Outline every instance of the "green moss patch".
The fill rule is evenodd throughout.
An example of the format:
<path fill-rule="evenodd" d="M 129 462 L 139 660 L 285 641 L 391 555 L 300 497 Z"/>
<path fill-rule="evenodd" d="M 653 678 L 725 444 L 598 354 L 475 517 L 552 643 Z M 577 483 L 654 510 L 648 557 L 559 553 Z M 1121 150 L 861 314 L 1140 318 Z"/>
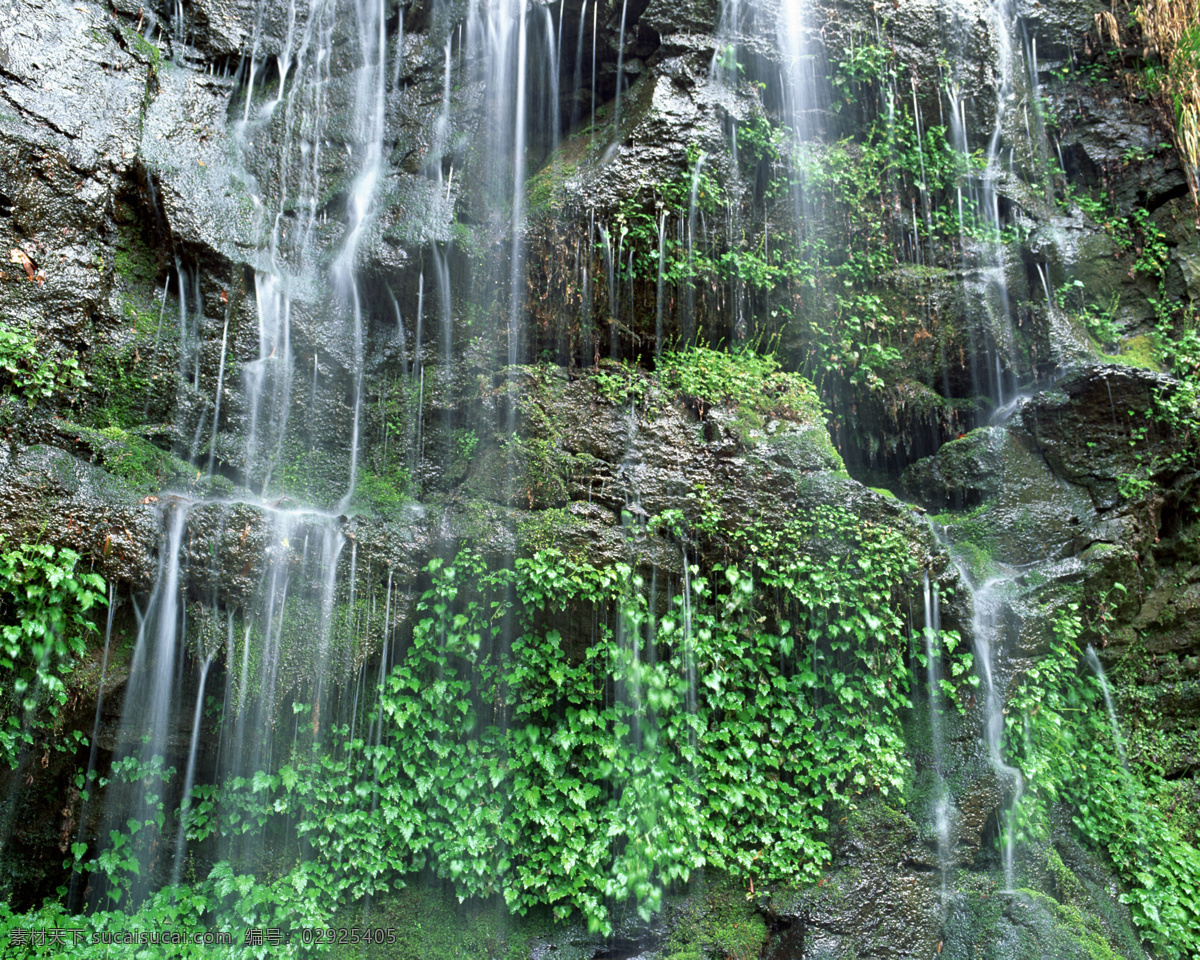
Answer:
<path fill-rule="evenodd" d="M 384 940 L 380 943 L 335 946 L 330 952 L 331 960 L 463 960 L 528 960 L 533 939 L 551 927 L 550 922 L 510 917 L 503 905 L 476 901 L 460 906 L 453 897 L 434 888 L 413 886 L 401 890 L 393 896 L 371 905 L 369 913 L 364 910 L 349 910 L 342 913 L 330 926 L 372 930 L 373 938 Z"/>
<path fill-rule="evenodd" d="M 730 960 L 757 960 L 768 937 L 766 923 L 743 888 L 733 883 L 727 876 L 719 875 L 697 884 L 706 889 L 681 901 L 669 935 L 659 954 L 662 960 L 707 960 L 718 957 Z"/>

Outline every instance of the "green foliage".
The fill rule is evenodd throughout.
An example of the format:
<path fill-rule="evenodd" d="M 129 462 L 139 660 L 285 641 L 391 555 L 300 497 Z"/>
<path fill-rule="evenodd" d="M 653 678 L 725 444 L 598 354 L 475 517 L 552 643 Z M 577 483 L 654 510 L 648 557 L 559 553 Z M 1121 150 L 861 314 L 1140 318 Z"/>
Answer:
<path fill-rule="evenodd" d="M 1151 301 L 1156 311 L 1156 324 L 1152 338 L 1160 361 L 1175 375 L 1187 384 L 1200 385 L 1200 319 L 1195 304 L 1189 303 L 1183 307 L 1177 307 L 1169 303 L 1160 290 L 1160 298 Z"/>
<path fill-rule="evenodd" d="M 1111 350 L 1116 347 L 1119 336 L 1119 329 L 1116 320 L 1117 309 L 1119 305 L 1119 294 L 1113 294 L 1106 302 L 1088 301 L 1084 294 L 1084 283 L 1076 278 L 1068 285 L 1058 291 L 1057 297 L 1059 308 L 1073 312 L 1083 324 L 1089 335 L 1102 349 Z"/>
<path fill-rule="evenodd" d="M 92 445 L 106 470 L 127 481 L 141 491 L 156 492 L 173 482 L 184 482 L 196 476 L 196 469 L 172 453 L 163 450 L 141 436 L 118 426 L 112 426 L 99 430 L 80 429 L 80 435 Z"/>
<path fill-rule="evenodd" d="M 621 201 L 610 222 L 608 243 L 597 246 L 618 283 L 594 270 L 594 295 L 582 300 L 602 312 L 613 292 L 622 300 L 618 314 L 634 330 L 652 311 L 673 310 L 676 322 L 714 338 L 726 337 L 729 313 L 745 318 L 735 333 L 748 339 L 783 335 L 792 360 L 822 391 L 829 379 L 848 380 L 859 393 L 878 391 L 893 384 L 906 370 L 906 355 L 930 336 L 920 317 L 909 318 L 887 291 L 888 278 L 901 266 L 900 248 L 907 262 L 958 264 L 979 256 L 981 248 L 1011 239 L 1014 229 L 998 230 L 989 213 L 973 202 L 967 181 L 980 175 L 984 160 L 954 147 L 944 126 L 921 129 L 907 98 L 896 93 L 900 67 L 894 53 L 879 43 L 854 44 L 834 69 L 835 108 L 863 114 L 854 134 L 835 140 L 803 139 L 771 117 L 759 113 L 736 128 L 738 176 L 717 178 L 718 163 L 690 146 L 685 174 Z M 801 220 L 777 214 L 781 205 L 807 211 Z"/>
<path fill-rule="evenodd" d="M 15 767 L 21 747 L 35 744 L 37 738 L 51 731 L 67 698 L 67 682 L 75 660 L 85 651 L 87 635 L 96 629 L 88 614 L 94 606 L 104 603 L 104 580 L 97 574 L 76 569 L 80 556 L 71 550 L 35 542 L 0 552 L 0 675 L 4 680 L 7 719 L 0 726 L 0 759 Z"/>
<path fill-rule="evenodd" d="M 136 346 L 115 351 L 98 350 L 89 363 L 91 381 L 98 389 L 100 405 L 90 418 L 91 422 L 102 428 L 132 428 L 145 422 L 144 410 L 151 395 L 153 374 L 145 376 L 137 370 L 142 361 Z"/>
<path fill-rule="evenodd" d="M 131 430 L 147 422 L 148 417 L 161 423 L 168 419 L 177 377 L 177 338 L 172 336 L 176 323 L 172 312 L 164 302 L 155 309 L 144 307 L 132 297 L 122 297 L 122 318 L 128 325 L 128 333 L 112 331 L 101 337 L 87 354 L 87 370 L 92 390 L 88 403 L 81 412 L 81 420 L 99 429 L 115 427 Z"/>
<path fill-rule="evenodd" d="M 593 375 L 593 381 L 600 396 L 610 403 L 624 405 L 642 400 L 648 389 L 648 380 L 640 375 L 636 368 L 624 360 L 618 364 L 610 361 L 601 361 L 599 368 Z"/>
<path fill-rule="evenodd" d="M 453 440 L 453 457 L 457 470 L 464 471 L 470 463 L 475 450 L 478 446 L 479 438 L 474 429 L 455 429 Z"/>
<path fill-rule="evenodd" d="M 38 401 L 54 397 L 69 398 L 87 384 L 76 356 L 58 348 L 47 350 L 40 346 L 34 336 L 0 323 L 0 391 L 22 396 L 32 408 Z"/>
<path fill-rule="evenodd" d="M 1182 470 L 1190 469 L 1195 462 L 1196 443 L 1200 436 L 1200 377 L 1186 374 L 1192 360 L 1187 359 L 1190 346 L 1185 340 L 1178 348 L 1183 356 L 1169 354 L 1186 375 L 1178 384 L 1156 388 L 1152 397 L 1149 421 L 1140 412 L 1132 409 L 1127 411 L 1130 420 L 1127 444 L 1136 469 L 1117 476 L 1118 492 L 1127 499 L 1139 499 L 1153 492 L 1164 479 Z M 1164 433 L 1168 441 L 1164 444 L 1151 443 L 1152 430 L 1155 438 Z M 1200 365 L 1200 352 L 1194 361 Z"/>
<path fill-rule="evenodd" d="M 1169 249 L 1166 233 L 1157 225 L 1148 209 L 1135 206 L 1127 216 L 1121 214 L 1111 196 L 1103 194 L 1098 198 L 1073 189 L 1067 184 L 1063 202 L 1067 206 L 1073 203 L 1110 236 L 1118 250 L 1129 255 L 1132 260 L 1131 272 L 1154 278 L 1161 278 L 1169 262 Z"/>
<path fill-rule="evenodd" d="M 385 511 L 398 507 L 411 500 L 412 481 L 410 471 L 406 466 L 392 463 L 386 473 L 374 473 L 365 469 L 360 471 L 356 479 L 354 498 L 355 505 L 359 508 L 370 508 Z"/>
<path fill-rule="evenodd" d="M 406 888 L 378 903 L 373 903 L 367 916 L 357 911 L 344 911 L 328 925 L 334 928 L 371 928 L 383 931 L 382 941 L 366 945 L 340 945 L 329 951 L 333 960 L 428 960 L 432 958 L 457 958 L 461 960 L 529 960 L 533 930 L 540 932 L 552 925 L 539 923 L 515 925 L 493 909 L 481 911 L 457 905 L 451 897 L 439 895 L 427 888 Z"/>
<path fill-rule="evenodd" d="M 1080 676 L 1081 658 L 1078 640 L 1084 628 L 1074 604 L 1056 617 L 1049 653 L 1032 664 L 1008 706 L 1008 749 L 1026 774 L 1027 788 L 1017 810 L 1017 829 L 1026 836 L 1047 837 L 1051 805 L 1065 802 L 1075 810 L 1074 824 L 1088 841 L 1107 852 L 1130 889 L 1121 897 L 1130 907 L 1135 922 L 1160 957 L 1195 957 L 1200 949 L 1200 851 L 1179 838 L 1147 797 L 1145 786 L 1161 779 L 1161 774 L 1145 768 L 1134 774 L 1122 762 L 1124 744 L 1115 738 L 1108 719 L 1098 678 L 1087 672 Z"/>
<path fill-rule="evenodd" d="M 126 204 L 119 204 L 118 212 L 127 222 L 119 229 L 113 256 L 115 271 L 122 280 L 147 294 L 157 286 L 161 255 L 135 225 L 140 219 L 139 211 Z M 142 44 L 134 43 L 134 49 L 148 61 L 156 64 L 161 54 L 159 48 L 138 37 Z"/>
<path fill-rule="evenodd" d="M 787 135 L 784 129 L 771 123 L 766 116 L 756 115 L 738 128 L 737 139 L 739 149 L 751 159 L 759 163 L 773 163 L 786 155 Z"/>
<path fill-rule="evenodd" d="M 706 874 L 704 894 L 686 899 L 681 905 L 661 954 L 663 960 L 704 960 L 716 956 L 733 960 L 756 960 L 768 935 L 766 921 L 741 889 L 726 876 Z"/>
<path fill-rule="evenodd" d="M 858 37 L 852 37 L 850 46 L 838 61 L 829 79 L 838 98 L 837 109 L 862 99 L 865 91 L 869 90 L 882 81 L 895 78 L 897 72 L 894 60 L 886 47 L 877 43 L 857 43 Z"/>
<path fill-rule="evenodd" d="M 1162 276 L 1169 262 L 1169 250 L 1166 235 L 1151 218 L 1151 214 L 1143 207 L 1134 208 L 1127 227 L 1134 258 L 1134 270 L 1147 276 L 1157 278 Z"/>
<path fill-rule="evenodd" d="M 516 914 L 548 908 L 560 919 L 579 911 L 595 929 L 608 930 L 610 904 L 634 903 L 645 918 L 660 907 L 664 893 L 705 864 L 729 872 L 733 886 L 818 877 L 831 857 L 827 836 L 831 817 L 864 791 L 899 798 L 907 777 L 898 718 L 908 706 L 908 640 L 903 603 L 893 591 L 915 568 L 903 536 L 828 508 L 784 525 L 757 524 L 729 535 L 729 562 L 706 573 L 690 567 L 685 591 L 654 607 L 636 571 L 623 563 L 602 569 L 547 549 L 496 570 L 470 554 L 428 565 L 428 586 L 415 608 L 412 632 L 362 720 L 363 737 L 335 727 L 310 746 L 300 743 L 283 765 L 248 778 L 197 787 L 181 815 L 189 840 L 262 838 L 271 848 L 271 871 L 251 875 L 224 861 L 189 886 L 130 905 L 134 927 L 160 915 L 169 901 L 215 930 L 273 925 L 292 932 L 322 924 L 328 905 L 391 895 L 415 871 L 442 878 L 462 898 L 501 897 Z M 113 776 L 148 789 L 150 817 L 128 823 L 97 856 L 73 850 L 79 869 L 103 873 L 124 903 L 141 863 L 131 852 L 163 828 L 161 761 L 127 761 Z M 570 646 L 554 625 L 568 615 L 592 618 L 596 637 L 585 646 Z M 741 941 L 718 924 L 692 933 L 735 953 Z"/>
<path fill-rule="evenodd" d="M 799 374 L 784 372 L 774 353 L 761 353 L 747 346 L 731 352 L 700 345 L 683 350 L 664 353 L 660 365 L 662 383 L 707 406 L 724 403 L 762 415 L 808 423 L 824 421 L 825 411 L 813 385 Z"/>

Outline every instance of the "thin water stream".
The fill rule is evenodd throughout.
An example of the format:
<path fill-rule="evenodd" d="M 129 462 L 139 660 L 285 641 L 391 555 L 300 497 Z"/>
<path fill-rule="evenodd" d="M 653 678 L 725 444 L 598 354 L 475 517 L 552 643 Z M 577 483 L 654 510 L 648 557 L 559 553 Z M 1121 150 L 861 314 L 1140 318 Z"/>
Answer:
<path fill-rule="evenodd" d="M 943 712 L 941 653 L 939 647 L 941 640 L 940 598 L 936 585 L 931 584 L 928 569 L 923 574 L 924 641 L 934 780 L 935 786 L 931 813 L 936 835 L 938 868 L 940 873 L 942 910 L 946 910 L 948 874 L 952 864 L 951 851 L 952 842 L 951 829 L 952 800 L 946 777 L 946 751 Z"/>
<path fill-rule="evenodd" d="M 1014 890 L 1017 848 L 1016 812 L 1025 788 L 1024 774 L 1004 758 L 1006 721 L 1005 692 L 1008 680 L 1004 662 L 1007 656 L 1008 636 L 1018 615 L 1013 603 L 1017 589 L 1015 572 L 1004 570 L 978 582 L 968 566 L 967 558 L 947 542 L 940 527 L 931 522 L 930 529 L 948 555 L 971 600 L 970 626 L 975 668 L 981 681 L 983 695 L 979 704 L 982 741 L 986 747 L 988 760 L 1004 799 L 999 814 L 1003 891 Z M 943 827 L 940 800 L 935 800 L 934 818 L 940 845 Z M 940 719 L 931 717 L 936 752 Z M 937 791 L 940 798 L 946 788 L 944 776 L 939 772 Z M 931 709 L 936 676 L 929 674 Z M 932 618 L 935 601 L 930 596 L 928 617 Z"/>

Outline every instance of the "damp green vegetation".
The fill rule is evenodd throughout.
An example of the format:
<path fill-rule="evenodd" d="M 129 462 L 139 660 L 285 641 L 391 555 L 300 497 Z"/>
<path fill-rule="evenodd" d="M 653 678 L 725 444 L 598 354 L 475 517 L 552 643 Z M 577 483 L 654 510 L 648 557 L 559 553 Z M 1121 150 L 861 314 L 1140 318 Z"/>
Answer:
<path fill-rule="evenodd" d="M 1099 197 L 1070 189 L 1069 182 L 1064 179 L 1064 198 L 1060 203 L 1069 208 L 1073 203 L 1111 238 L 1117 251 L 1129 259 L 1131 272 L 1155 279 L 1160 278 L 1166 270 L 1170 255 L 1166 234 L 1155 221 L 1151 212 L 1144 207 L 1133 207 L 1127 214 L 1120 211 L 1111 196 L 1102 193 Z M 1091 308 L 1102 313 L 1105 306 Z"/>
<path fill-rule="evenodd" d="M 628 362 L 602 362 L 590 376 L 598 396 L 611 404 L 639 409 L 650 416 L 665 402 L 682 402 L 704 419 L 714 408 L 722 407 L 733 415 L 724 422 L 732 429 L 738 441 L 751 448 L 764 441 L 791 447 L 790 459 L 805 469 L 845 470 L 842 459 L 830 440 L 826 424 L 830 416 L 813 384 L 798 373 L 785 371 L 775 353 L 752 343 L 721 350 L 702 343 L 687 348 L 663 352 L 653 373 L 644 372 Z M 771 421 L 784 421 L 813 429 L 805 431 L 777 432 L 778 422 L 765 432 Z"/>
<path fill-rule="evenodd" d="M 1015 228 L 995 229 L 986 211 L 962 200 L 964 183 L 981 174 L 984 158 L 958 150 L 945 126 L 921 127 L 907 98 L 896 93 L 908 83 L 894 50 L 868 40 L 833 67 L 834 112 L 859 118 L 844 135 L 825 140 L 805 139 L 767 114 L 755 115 L 737 126 L 739 176 L 723 177 L 696 144 L 689 146 L 684 174 L 670 181 L 648 185 L 616 205 L 596 246 L 592 290 L 582 297 L 571 287 L 571 301 L 620 319 L 635 330 L 668 312 L 685 340 L 726 335 L 730 297 L 738 313 L 737 336 L 749 341 L 780 337 L 780 354 L 829 398 L 835 384 L 848 384 L 858 397 L 875 394 L 917 374 L 930 383 L 938 349 L 962 336 L 949 316 L 914 315 L 892 287 L 898 269 L 919 274 L 977 262 L 987 248 L 1016 238 Z M 777 208 L 795 204 L 807 211 L 803 228 Z M 700 221 L 733 225 L 720 235 L 700 232 Z"/>
<path fill-rule="evenodd" d="M 292 751 L 273 769 L 196 789 L 187 807 L 126 825 L 101 855 L 76 844 L 69 862 L 108 889 L 112 910 L 87 917 L 92 929 L 110 928 L 118 915 L 132 929 L 163 921 L 241 935 L 247 926 L 300 931 L 330 925 L 329 904 L 370 900 L 398 916 L 427 916 L 430 929 L 404 931 L 406 950 L 443 942 L 447 949 L 511 948 L 485 918 L 497 906 L 524 917 L 582 918 L 597 933 L 611 930 L 613 909 L 634 909 L 645 920 L 691 888 L 700 870 L 728 877 L 703 892 L 704 912 L 683 915 L 664 957 L 751 956 L 765 929 L 742 893 L 752 883 L 816 882 L 831 861 L 830 822 L 863 796 L 903 803 L 908 775 L 901 732 L 911 674 L 906 608 L 895 587 L 916 570 L 909 542 L 894 530 L 826 507 L 783 525 L 753 524 L 729 537 L 728 560 L 705 570 L 692 565 L 689 591 L 651 603 L 636 570 L 622 563 L 603 569 L 548 548 L 499 568 L 468 552 L 429 564 L 411 627 L 372 698 L 364 697 L 357 730 L 300 723 Z M 127 903 L 139 851 L 179 818 L 202 869 L 191 868 L 186 886 L 165 888 L 139 905 Z M 436 877 L 482 920 L 437 931 L 444 908 L 424 906 L 404 886 L 415 875 Z M 270 869 L 255 875 L 206 858 L 216 838 L 261 837 Z M 570 645 L 555 626 L 564 616 L 586 616 L 597 625 L 593 643 Z M 153 785 L 170 772 L 131 759 L 119 775 Z M 34 920 L 0 916 L 0 925 L 50 922 L 59 908 L 49 904 Z M 308 704 L 301 679 L 293 709 L 304 715 Z M 677 517 L 648 520 L 653 527 L 687 525 Z"/>
<path fill-rule="evenodd" d="M 1200 846 L 1200 798 L 1196 782 L 1180 773 L 1188 771 L 1200 745 L 1200 731 L 1177 712 L 1176 704 L 1193 702 L 1200 693 L 1200 662 L 1196 658 L 1165 656 L 1157 652 L 1154 634 L 1149 630 L 1137 632 L 1111 671 L 1114 697 L 1121 707 L 1122 727 L 1127 755 L 1134 769 L 1148 768 L 1157 774 L 1147 785 L 1150 800 L 1173 826 L 1178 835 L 1195 846 Z M 1167 631 L 1176 624 L 1169 608 L 1166 612 Z M 1101 601 L 1106 608 L 1112 605 L 1112 598 L 1104 597 Z"/>
<path fill-rule="evenodd" d="M 718 874 L 697 884 L 702 890 L 682 900 L 673 912 L 670 934 L 658 953 L 662 960 L 707 960 L 713 956 L 734 960 L 756 960 L 767 938 L 767 924 L 744 889 L 725 874 Z"/>
<path fill-rule="evenodd" d="M 1008 753 L 1019 762 L 1028 786 L 1016 807 L 1012 827 L 1020 839 L 1045 839 L 1050 831 L 1052 807 L 1067 804 L 1079 835 L 1106 854 L 1128 886 L 1121 896 L 1142 936 L 1165 958 L 1192 957 L 1200 953 L 1200 851 L 1182 837 L 1154 803 L 1163 777 L 1152 764 L 1129 765 L 1126 746 L 1119 728 L 1107 712 L 1101 682 L 1086 665 L 1079 645 L 1086 628 L 1074 604 L 1057 614 L 1048 653 L 1028 668 L 1008 706 Z"/>
<path fill-rule="evenodd" d="M 131 289 L 149 296 L 157 287 L 162 256 L 142 233 L 137 225 L 140 219 L 137 209 L 128 203 L 117 202 L 117 213 L 121 220 L 113 255 L 113 266 L 118 277 Z M 157 47 L 152 48 L 157 54 Z"/>
<path fill-rule="evenodd" d="M 378 647 L 384 641 L 382 624 L 369 618 L 370 607 L 384 598 L 369 595 L 328 600 L 300 596 L 292 597 L 266 630 L 261 619 L 240 614 L 231 615 L 196 603 L 189 604 L 187 612 L 188 641 L 197 660 L 220 655 L 231 658 L 227 665 L 230 687 L 228 710 L 236 714 L 266 700 L 273 709 L 283 705 L 294 723 L 320 727 L 322 718 L 312 716 L 312 704 L 295 701 L 288 712 L 286 699 L 319 670 L 339 682 L 346 682 L 366 656 L 366 650 Z M 283 538 L 275 544 L 281 550 L 303 550 L 303 543 Z M 311 640 L 316 636 L 328 636 L 325 650 L 318 651 Z M 229 630 L 239 639 L 236 650 L 229 648 Z M 214 552 L 229 551 L 228 544 L 221 544 Z"/>
<path fill-rule="evenodd" d="M 1161 354 L 1181 379 L 1174 383 L 1157 387 L 1153 391 L 1148 418 L 1133 410 L 1127 410 L 1129 461 L 1134 468 L 1117 476 L 1117 488 L 1125 499 L 1136 500 L 1153 494 L 1159 483 L 1181 471 L 1193 469 L 1196 461 L 1196 444 L 1200 436 L 1200 334 L 1193 330 Z M 1162 435 L 1170 437 L 1168 444 L 1153 443 Z"/>
<path fill-rule="evenodd" d="M 815 388 L 800 374 L 783 372 L 774 354 L 746 348 L 732 351 L 722 351 L 703 346 L 664 354 L 660 366 L 662 382 L 702 405 L 729 404 L 752 417 L 757 427 L 765 416 L 807 423 L 823 423 L 827 415 Z"/>
<path fill-rule="evenodd" d="M 1121 340 L 1115 353 L 1105 353 L 1101 351 L 1102 358 L 1106 360 L 1153 371 L 1161 371 L 1161 364 L 1158 358 L 1160 353 L 1153 338 L 1145 334 Z"/>
<path fill-rule="evenodd" d="M 632 403 L 639 403 L 647 396 L 650 386 L 650 379 L 633 364 L 626 360 L 617 361 L 601 360 L 592 376 L 592 381 L 599 396 L 609 403 L 622 406 Z"/>
<path fill-rule="evenodd" d="M 119 328 L 93 329 L 92 344 L 84 358 L 89 385 L 77 405 L 78 422 L 96 429 L 117 428 L 134 431 L 148 423 L 169 423 L 172 419 L 178 375 L 178 350 L 177 311 L 164 300 L 155 305 L 146 298 L 150 289 L 138 287 L 117 296 L 115 305 L 119 318 Z"/>
<path fill-rule="evenodd" d="M 527 211 L 532 214 L 554 211 L 561 202 L 563 184 L 576 174 L 583 159 L 592 146 L 590 131 L 583 131 L 568 138 L 548 160 L 541 170 L 527 181 L 525 202 Z"/>
<path fill-rule="evenodd" d="M 297 436 L 291 434 L 273 458 L 274 466 L 270 475 L 270 485 L 263 495 L 269 498 L 298 502 L 330 505 L 338 503 L 345 492 L 349 481 L 349 466 L 340 451 L 330 449 L 328 445 L 306 444 Z M 362 494 L 358 501 L 360 507 L 382 504 L 385 508 L 402 501 L 405 493 L 396 490 L 395 481 L 403 482 L 403 477 L 387 467 L 376 474 L 368 463 L 356 479 L 356 496 L 360 489 L 357 484 L 361 483 Z"/>
<path fill-rule="evenodd" d="M 0 321 L 0 392 L 20 397 L 32 407 L 43 401 L 53 400 L 69 404 L 87 384 L 77 356 L 58 345 L 46 346 L 31 331 L 21 330 Z"/>
<path fill-rule="evenodd" d="M 98 463 L 110 473 L 121 478 L 141 493 L 154 493 L 168 486 L 188 483 L 196 477 L 197 469 L 169 451 L 162 449 L 136 431 L 110 426 L 99 430 L 81 427 L 74 428 L 79 437 L 91 448 Z"/>
<path fill-rule="evenodd" d="M 586 531 L 586 524 L 580 519 L 573 516 L 567 508 L 549 508 L 531 513 L 520 521 L 517 528 L 518 540 L 526 552 L 533 554 L 562 544 L 565 531 L 573 526 Z"/>
<path fill-rule="evenodd" d="M 407 466 L 393 463 L 389 465 L 384 473 L 379 473 L 363 470 L 358 474 L 352 502 L 357 511 L 387 514 L 413 501 L 411 473 Z"/>
<path fill-rule="evenodd" d="M 120 34 L 124 41 L 123 46 L 132 53 L 152 67 L 157 67 L 162 57 L 162 51 L 157 45 L 151 43 L 140 33 L 136 29 L 122 24 L 119 28 Z"/>
<path fill-rule="evenodd" d="M 74 745 L 61 742 L 58 719 L 67 703 L 70 689 L 80 678 L 72 676 L 77 659 L 84 654 L 89 636 L 97 630 L 91 615 L 93 608 L 104 605 L 104 579 L 82 567 L 77 552 L 43 543 L 26 543 L 14 546 L 0 543 L 0 686 L 5 718 L 0 725 L 0 762 L 16 767 L 21 751 L 32 749 L 73 749 Z"/>
<path fill-rule="evenodd" d="M 722 350 L 702 343 L 684 349 L 664 351 L 653 375 L 645 374 L 628 362 L 603 362 L 591 376 L 598 394 L 608 402 L 618 405 L 639 404 L 656 388 L 684 398 L 696 406 L 702 417 L 706 408 L 727 405 L 743 416 L 745 429 L 760 427 L 767 418 L 782 419 L 808 424 L 824 422 L 828 414 L 812 384 L 800 374 L 784 371 L 775 353 L 748 345 Z"/>
<path fill-rule="evenodd" d="M 332 960 L 426 960 L 430 958 L 460 958 L 464 960 L 527 960 L 533 940 L 538 933 L 555 929 L 555 924 L 547 917 L 540 922 L 511 923 L 501 905 L 489 903 L 461 904 L 451 895 L 433 889 L 421 889 L 414 886 L 403 889 L 371 906 L 370 913 L 346 910 L 330 921 L 334 931 L 343 928 L 382 931 L 381 935 L 372 934 L 370 944 L 337 944 L 328 952 Z"/>
<path fill-rule="evenodd" d="M 97 384 L 96 401 L 87 411 L 88 419 L 99 428 L 133 428 L 145 422 L 147 409 L 153 398 L 153 382 L 162 371 L 158 365 L 144 364 L 137 345 L 130 345 L 122 348 L 97 350 L 88 364 L 93 384 Z"/>
<path fill-rule="evenodd" d="M 1013 956 L 1028 957 L 1054 957 L 1063 960 L 1127 960 L 1140 954 L 1140 948 L 1134 944 L 1135 953 L 1125 956 L 1115 951 L 1102 932 L 1091 925 L 1075 907 L 1061 904 L 1053 898 L 1029 889 L 1019 889 L 1010 894 L 966 892 L 949 913 L 945 927 L 947 949 L 940 955 L 951 960 L 971 960 L 975 957 Z"/>
<path fill-rule="evenodd" d="M 586 469 L 591 460 L 585 455 L 574 455 L 564 447 L 563 425 L 557 415 L 567 381 L 556 368 L 543 364 L 525 369 L 510 369 L 501 390 L 507 403 L 515 407 L 520 427 L 514 435 L 496 437 L 491 476 L 476 475 L 468 486 L 475 488 L 491 499 L 529 508 L 561 507 L 566 502 L 569 480 L 575 471 Z"/>
<path fill-rule="evenodd" d="M 364 433 L 371 439 L 358 470 L 352 504 L 357 511 L 386 515 L 417 499 L 419 492 L 413 475 L 414 449 L 419 441 L 417 421 L 420 395 L 410 379 L 400 377 L 380 383 L 375 401 L 364 405 Z"/>

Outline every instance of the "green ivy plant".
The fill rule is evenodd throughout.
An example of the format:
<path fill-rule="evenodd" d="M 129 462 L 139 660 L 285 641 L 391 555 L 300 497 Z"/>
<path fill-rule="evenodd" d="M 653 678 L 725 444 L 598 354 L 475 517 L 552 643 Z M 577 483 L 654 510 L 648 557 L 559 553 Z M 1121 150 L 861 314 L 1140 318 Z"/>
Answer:
<path fill-rule="evenodd" d="M 87 385 L 77 357 L 60 351 L 45 353 L 32 335 L 0 323 L 0 391 L 21 396 L 32 407 L 39 401 L 58 395 L 70 394 Z"/>
<path fill-rule="evenodd" d="M 104 604 L 105 581 L 99 574 L 79 569 L 80 556 L 68 548 L 57 548 L 47 543 L 33 543 L 0 550 L 0 673 L 5 677 L 8 705 L 6 720 L 0 726 L 0 758 L 15 767 L 21 748 L 33 745 L 39 736 L 53 728 L 68 697 L 69 676 L 76 659 L 84 653 L 88 636 L 97 630 L 89 614 L 94 607 Z"/>
<path fill-rule="evenodd" d="M 825 410 L 816 391 L 810 382 L 798 374 L 783 371 L 774 353 L 759 351 L 750 346 L 730 351 L 718 350 L 701 344 L 687 349 L 665 353 L 659 363 L 660 379 L 665 385 L 706 404 L 727 403 L 746 411 L 803 422 L 824 422 Z"/>
<path fill-rule="evenodd" d="M 1162 773 L 1149 769 L 1133 771 L 1122 763 L 1123 744 L 1114 743 L 1098 679 L 1083 665 L 1079 642 L 1084 629 L 1077 605 L 1070 605 L 1055 616 L 1049 653 L 1030 666 L 1008 706 L 1007 750 L 1025 772 L 1027 788 L 1017 809 L 1016 828 L 1024 837 L 1048 837 L 1051 806 L 1065 802 L 1074 811 L 1073 822 L 1084 838 L 1107 854 L 1129 887 L 1120 899 L 1129 905 L 1134 921 L 1159 956 L 1166 958 L 1193 957 L 1200 954 L 1200 851 L 1177 836 L 1148 798 Z"/>
<path fill-rule="evenodd" d="M 691 561 L 673 596 L 656 603 L 633 565 L 594 566 L 549 548 L 496 568 L 469 552 L 429 563 L 410 633 L 351 733 L 346 725 L 298 742 L 280 765 L 250 777 L 197 786 L 178 813 L 160 810 L 162 763 L 114 771 L 115 777 L 150 785 L 159 819 L 129 826 L 98 853 L 72 849 L 76 868 L 103 874 L 119 897 L 141 867 L 131 851 L 176 816 L 197 851 L 216 840 L 261 842 L 269 872 L 221 859 L 191 883 L 126 906 L 137 925 L 172 908 L 213 930 L 270 925 L 293 931 L 319 925 L 330 905 L 388 894 L 416 872 L 439 876 L 463 898 L 502 898 L 513 913 L 549 907 L 558 918 L 580 914 L 597 930 L 611 929 L 610 906 L 630 902 L 648 919 L 668 889 L 683 885 L 700 866 L 718 867 L 742 885 L 818 879 L 830 861 L 829 824 L 861 794 L 879 792 L 900 803 L 908 774 L 900 730 L 911 674 L 906 606 L 895 590 L 917 567 L 909 542 L 893 530 L 830 507 L 781 524 L 762 522 L 724 534 L 727 560 L 706 569 Z M 716 534 L 704 511 L 648 519 L 683 536 Z M 597 625 L 587 644 L 571 644 L 555 624 L 583 613 Z M 87 923 L 109 924 L 103 912 Z"/>

